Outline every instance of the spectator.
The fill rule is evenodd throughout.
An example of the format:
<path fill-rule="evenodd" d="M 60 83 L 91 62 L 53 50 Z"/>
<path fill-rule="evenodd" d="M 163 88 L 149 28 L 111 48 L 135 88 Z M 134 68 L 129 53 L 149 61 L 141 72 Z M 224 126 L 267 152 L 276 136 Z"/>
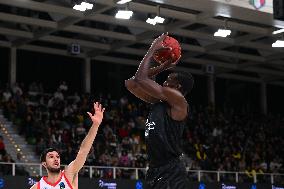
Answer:
<path fill-rule="evenodd" d="M 19 85 L 17 84 L 19 83 L 15 83 L 12 88 L 12 91 L 14 95 L 18 94 L 20 97 L 23 93 L 23 92 Z"/>
<path fill-rule="evenodd" d="M 60 85 L 59 86 L 59 90 L 63 92 L 64 93 L 66 93 L 68 89 L 68 87 L 65 81 L 62 81 Z"/>
<path fill-rule="evenodd" d="M 1 157 L 4 157 L 6 154 L 5 144 L 4 143 L 3 138 L 4 137 L 0 136 L 0 153 Z"/>
<path fill-rule="evenodd" d="M 64 98 L 63 94 L 59 88 L 54 94 L 55 101 L 56 100 L 63 101 L 64 99 Z"/>
<path fill-rule="evenodd" d="M 3 100 L 4 102 L 8 102 L 12 96 L 12 94 L 9 89 L 8 86 L 4 91 L 2 95 Z"/>
<path fill-rule="evenodd" d="M 122 153 L 119 159 L 119 166 L 126 167 L 132 166 L 131 165 L 131 161 L 129 156 L 127 152 L 126 151 L 122 151 Z"/>

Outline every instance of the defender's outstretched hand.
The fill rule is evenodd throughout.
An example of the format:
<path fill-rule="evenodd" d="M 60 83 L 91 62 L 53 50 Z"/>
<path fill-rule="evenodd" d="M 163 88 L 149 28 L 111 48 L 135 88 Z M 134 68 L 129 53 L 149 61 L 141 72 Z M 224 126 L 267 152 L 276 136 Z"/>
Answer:
<path fill-rule="evenodd" d="M 92 113 L 88 112 L 87 112 L 91 119 L 93 123 L 93 125 L 96 125 L 98 127 L 101 123 L 103 118 L 103 114 L 105 110 L 106 109 L 101 107 L 103 106 L 98 102 L 97 102 L 95 103 L 94 104 L 94 109 L 95 111 L 94 116 Z"/>

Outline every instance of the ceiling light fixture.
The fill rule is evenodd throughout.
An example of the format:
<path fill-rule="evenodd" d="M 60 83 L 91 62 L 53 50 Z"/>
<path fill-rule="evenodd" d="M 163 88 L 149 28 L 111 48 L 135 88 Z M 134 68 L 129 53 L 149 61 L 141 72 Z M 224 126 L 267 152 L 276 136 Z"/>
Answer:
<path fill-rule="evenodd" d="M 230 35 L 231 34 L 231 30 L 227 29 L 227 20 L 225 20 L 225 25 L 224 29 L 217 29 L 219 30 L 215 32 L 214 35 L 216 37 L 226 37 Z"/>
<path fill-rule="evenodd" d="M 131 2 L 133 0 L 120 0 L 116 3 L 119 4 L 123 4 Z"/>
<path fill-rule="evenodd" d="M 93 4 L 88 3 L 84 2 L 81 2 L 81 4 L 76 4 L 78 5 L 73 6 L 73 9 L 84 12 L 84 11 L 89 10 L 91 10 L 93 8 Z"/>
<path fill-rule="evenodd" d="M 284 28 L 277 30 L 272 33 L 274 35 L 281 33 L 283 33 L 284 32 Z"/>
<path fill-rule="evenodd" d="M 116 13 L 115 17 L 119 19 L 130 19 L 132 17 L 133 13 L 133 11 L 125 10 L 120 10 Z"/>
<path fill-rule="evenodd" d="M 284 46 L 284 34 L 281 34 L 281 39 L 276 40 L 272 45 L 273 48 L 283 48 Z"/>
<path fill-rule="evenodd" d="M 219 30 L 215 32 L 214 35 L 214 36 L 219 37 L 226 37 L 230 35 L 231 34 L 231 30 L 223 29 L 217 29 Z"/>
<path fill-rule="evenodd" d="M 156 16 L 153 18 L 148 18 L 146 21 L 146 23 L 153 24 L 151 25 L 162 24 L 165 20 L 165 18 L 161 17 L 160 14 L 160 6 L 157 6 L 157 16 Z"/>
<path fill-rule="evenodd" d="M 127 2 L 126 9 L 127 10 L 118 10 L 118 11 L 115 16 L 116 18 L 121 19 L 130 19 L 132 17 L 133 13 L 133 11 L 129 10 L 129 5 Z"/>
<path fill-rule="evenodd" d="M 284 40 L 278 40 L 272 44 L 272 47 L 279 48 L 284 47 Z"/>
<path fill-rule="evenodd" d="M 164 22 L 165 20 L 166 19 L 158 16 L 156 16 L 156 17 L 152 19 L 150 18 L 149 18 L 145 21 L 150 24 L 155 25 L 158 23 L 160 24 Z"/>

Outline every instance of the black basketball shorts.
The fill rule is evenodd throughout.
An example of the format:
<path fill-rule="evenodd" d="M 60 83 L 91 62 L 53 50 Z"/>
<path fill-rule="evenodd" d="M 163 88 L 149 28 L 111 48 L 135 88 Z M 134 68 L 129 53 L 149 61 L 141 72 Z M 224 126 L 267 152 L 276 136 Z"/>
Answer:
<path fill-rule="evenodd" d="M 171 161 L 169 163 L 165 165 L 160 167 L 150 168 L 147 172 L 146 177 L 147 189 L 187 189 L 190 187 L 189 186 L 186 169 L 185 165 L 183 161 L 179 159 Z"/>

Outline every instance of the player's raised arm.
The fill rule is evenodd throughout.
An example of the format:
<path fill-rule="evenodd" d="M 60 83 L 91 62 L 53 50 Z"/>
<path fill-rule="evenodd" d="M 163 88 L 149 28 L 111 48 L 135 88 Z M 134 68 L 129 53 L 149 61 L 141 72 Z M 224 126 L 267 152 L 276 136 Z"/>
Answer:
<path fill-rule="evenodd" d="M 38 183 L 37 183 L 33 185 L 30 189 L 37 189 L 37 187 Z"/>
<path fill-rule="evenodd" d="M 155 50 L 153 49 L 167 49 L 162 46 L 161 43 L 167 35 L 163 34 L 158 38 L 154 41 L 151 47 L 141 62 L 135 76 L 125 81 L 125 85 L 128 90 L 137 97 L 142 100 L 149 103 L 154 103 L 159 101 L 160 99 L 155 97 L 152 95 L 144 91 L 144 90 L 137 82 L 141 77 L 140 71 L 146 67 L 145 75 L 146 74 L 147 74 L 147 78 L 151 80 L 153 80 L 153 76 L 154 77 L 161 72 L 174 66 L 176 65 L 174 64 L 169 63 L 171 64 L 162 63 L 158 66 L 150 68 L 150 63 L 153 58 L 153 55 Z M 158 48 L 158 44 L 160 45 Z"/>
<path fill-rule="evenodd" d="M 179 106 L 183 106 L 186 104 L 183 95 L 177 90 L 175 90 L 171 88 L 166 85 L 162 86 L 157 83 L 149 78 L 149 62 L 148 60 L 153 57 L 154 53 L 160 50 L 160 49 L 164 49 L 163 44 L 164 39 L 168 36 L 164 34 L 162 35 L 156 39 L 154 41 L 147 54 L 146 54 L 137 71 L 134 78 L 135 81 L 137 86 L 141 88 L 147 94 L 153 98 L 164 101 L 168 102 L 170 105 L 178 108 Z M 171 59 L 161 64 L 167 65 L 171 65 L 173 64 Z M 175 87 L 180 87 L 180 84 Z M 168 83 L 172 85 L 174 83 Z"/>
<path fill-rule="evenodd" d="M 67 167 L 65 171 L 65 174 L 68 178 L 69 176 L 70 181 L 74 179 L 73 178 L 79 171 L 84 165 L 88 154 L 92 146 L 94 140 L 97 134 L 98 129 L 101 123 L 103 118 L 104 110 L 105 110 L 100 103 L 96 102 L 95 104 L 94 102 L 94 107 L 95 113 L 93 114 L 89 112 L 87 112 L 93 123 L 92 124 L 91 128 L 90 128 L 88 133 L 85 138 L 81 144 L 81 145 L 75 160 L 70 163 Z"/>
<path fill-rule="evenodd" d="M 159 99 L 155 98 L 152 96 L 148 94 L 138 85 L 134 75 L 133 77 L 125 81 L 125 87 L 134 95 L 138 98 L 148 103 L 154 103 L 159 101 Z M 172 67 L 176 65 L 170 64 L 159 64 L 161 65 L 151 68 L 150 69 L 147 76 L 153 80 L 155 76 L 163 71 Z"/>

